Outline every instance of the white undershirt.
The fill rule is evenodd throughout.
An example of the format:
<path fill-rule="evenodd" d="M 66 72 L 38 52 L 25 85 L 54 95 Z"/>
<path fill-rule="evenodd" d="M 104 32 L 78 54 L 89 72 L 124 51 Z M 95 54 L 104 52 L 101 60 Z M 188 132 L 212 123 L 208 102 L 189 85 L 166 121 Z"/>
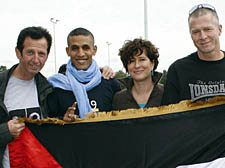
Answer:
<path fill-rule="evenodd" d="M 4 100 L 4 104 L 5 104 L 8 111 L 10 111 L 20 109 L 30 108 L 35 107 L 39 107 L 38 97 L 36 84 L 34 78 L 31 80 L 21 80 L 13 76 L 11 76 L 8 83 L 5 94 Z M 5 152 L 3 156 L 3 162 L 2 160 L 3 166 L 3 168 L 10 168 L 9 156 L 8 149 L 8 144 L 5 151 Z"/>

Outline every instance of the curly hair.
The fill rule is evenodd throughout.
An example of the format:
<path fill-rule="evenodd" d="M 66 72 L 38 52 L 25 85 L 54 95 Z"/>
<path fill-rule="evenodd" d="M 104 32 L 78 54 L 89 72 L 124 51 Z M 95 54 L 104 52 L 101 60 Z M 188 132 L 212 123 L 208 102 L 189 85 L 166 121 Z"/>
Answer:
<path fill-rule="evenodd" d="M 128 73 L 128 64 L 133 57 L 138 54 L 141 55 L 144 51 L 146 52 L 146 56 L 150 59 L 151 62 L 154 62 L 154 66 L 153 70 L 155 70 L 157 67 L 159 62 L 158 61 L 159 54 L 158 52 L 158 48 L 155 47 L 150 41 L 141 39 L 142 38 L 137 38 L 132 41 L 130 40 L 125 41 L 125 42 L 122 48 L 120 49 L 119 50 L 119 55 L 124 67 Z"/>

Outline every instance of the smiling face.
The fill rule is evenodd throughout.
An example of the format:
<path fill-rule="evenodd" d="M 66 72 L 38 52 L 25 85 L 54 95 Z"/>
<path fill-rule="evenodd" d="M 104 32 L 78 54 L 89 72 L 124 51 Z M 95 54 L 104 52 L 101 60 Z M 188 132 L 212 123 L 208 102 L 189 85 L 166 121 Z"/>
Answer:
<path fill-rule="evenodd" d="M 207 13 L 207 14 L 201 16 L 195 17 L 191 17 L 189 21 L 190 34 L 194 44 L 198 50 L 199 55 L 202 56 L 207 55 L 205 54 L 210 54 L 214 52 L 218 52 L 220 49 L 219 37 L 221 33 L 222 29 L 222 26 L 218 24 L 217 20 L 213 16 L 211 13 Z"/>
<path fill-rule="evenodd" d="M 128 71 L 131 76 L 132 77 L 134 81 L 143 81 L 147 79 L 151 79 L 151 71 L 152 71 L 154 67 L 154 63 L 150 61 L 150 60 L 146 55 L 145 49 L 144 51 L 141 55 L 139 54 L 136 55 L 131 58 L 128 63 Z"/>
<path fill-rule="evenodd" d="M 22 54 L 16 47 L 16 54 L 19 61 L 20 62 L 18 68 L 16 72 L 17 73 L 19 78 L 22 79 L 26 80 L 27 79 L 32 79 L 43 67 L 48 57 L 47 51 L 48 45 L 47 41 L 44 37 L 40 39 L 33 39 L 29 37 L 26 37 L 23 44 L 24 48 L 23 47 Z"/>
<path fill-rule="evenodd" d="M 88 69 L 92 62 L 92 57 L 96 54 L 97 48 L 98 47 L 94 45 L 94 42 L 91 36 L 79 35 L 69 36 L 69 46 L 66 48 L 67 54 L 71 59 L 73 65 L 79 70 L 84 70 Z"/>

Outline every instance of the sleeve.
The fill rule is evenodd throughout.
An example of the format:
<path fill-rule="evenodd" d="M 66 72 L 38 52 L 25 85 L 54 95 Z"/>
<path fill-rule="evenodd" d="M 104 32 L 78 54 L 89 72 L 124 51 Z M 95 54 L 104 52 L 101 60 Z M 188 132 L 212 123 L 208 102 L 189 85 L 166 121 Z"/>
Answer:
<path fill-rule="evenodd" d="M 113 103 L 115 95 L 121 90 L 120 85 L 117 79 L 116 78 L 112 78 L 114 79 L 111 79 L 111 99 L 110 104 L 111 108 L 110 106 L 110 111 L 114 109 L 113 107 Z"/>
<path fill-rule="evenodd" d="M 119 98 L 118 93 L 116 93 L 113 98 L 112 106 L 112 110 L 119 110 L 118 105 L 118 96 Z"/>
<path fill-rule="evenodd" d="M 8 123 L 6 122 L 1 124 L 0 125 L 0 145 L 1 147 L 4 146 L 13 141 L 14 138 L 13 137 L 10 133 L 8 127 Z"/>
<path fill-rule="evenodd" d="M 59 105 L 57 95 L 55 88 L 54 91 L 49 95 L 48 95 L 47 99 L 48 113 L 48 117 L 59 117 L 58 110 L 59 109 L 58 106 Z"/>
<path fill-rule="evenodd" d="M 169 67 L 168 71 L 165 84 L 164 87 L 164 91 L 162 99 L 161 105 L 165 105 L 174 104 L 178 103 L 181 99 L 180 94 L 179 81 L 177 72 L 174 64 L 173 64 Z"/>
<path fill-rule="evenodd" d="M 113 80 L 113 86 L 112 86 L 114 94 L 117 92 L 121 90 L 120 84 L 119 83 L 117 79 L 115 77 Z"/>

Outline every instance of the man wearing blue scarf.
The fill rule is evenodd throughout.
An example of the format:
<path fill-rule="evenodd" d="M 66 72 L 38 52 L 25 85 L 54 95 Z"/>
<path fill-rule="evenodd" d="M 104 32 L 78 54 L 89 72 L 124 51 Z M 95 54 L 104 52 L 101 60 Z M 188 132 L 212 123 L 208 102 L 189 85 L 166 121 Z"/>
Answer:
<path fill-rule="evenodd" d="M 86 113 L 92 112 L 94 109 L 98 109 L 100 111 L 112 111 L 112 100 L 115 93 L 120 90 L 120 86 L 116 79 L 111 79 L 107 80 L 102 78 L 102 75 L 98 66 L 96 62 L 92 58 L 97 53 L 97 47 L 94 41 L 94 37 L 92 33 L 86 29 L 82 28 L 77 28 L 70 32 L 67 38 L 68 47 L 66 49 L 67 54 L 70 58 L 67 64 L 67 69 L 65 75 L 59 74 L 54 75 L 48 79 L 51 84 L 55 88 L 53 93 L 48 97 L 49 117 L 60 117 L 67 121 L 73 121 L 74 119 L 73 111 L 75 110 L 75 114 L 80 116 L 80 118 L 84 118 Z M 75 103 L 73 102 L 77 102 L 77 107 L 75 108 Z"/>

